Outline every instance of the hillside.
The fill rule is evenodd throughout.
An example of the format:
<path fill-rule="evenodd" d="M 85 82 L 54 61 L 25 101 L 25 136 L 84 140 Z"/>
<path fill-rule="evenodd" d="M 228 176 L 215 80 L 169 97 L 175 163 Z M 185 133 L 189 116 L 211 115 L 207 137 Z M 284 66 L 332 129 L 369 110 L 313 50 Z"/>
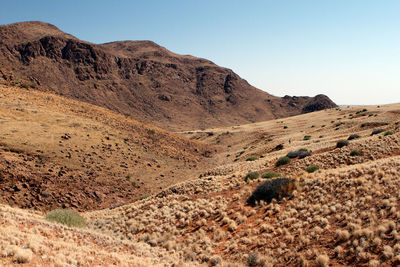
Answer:
<path fill-rule="evenodd" d="M 72 155 L 71 159 L 64 158 L 67 147 L 87 150 L 83 155 L 91 152 L 90 146 L 105 141 L 105 147 L 116 141 L 119 148 L 112 146 L 113 151 L 96 149 L 97 161 L 102 162 L 100 156 L 113 162 L 103 162 L 120 173 L 119 178 L 134 170 L 133 180 L 143 177 L 147 154 L 162 162 L 168 156 L 176 165 L 175 178 L 167 177 L 162 189 L 151 191 L 148 198 L 126 197 L 124 205 L 110 206 L 71 206 L 76 210 L 90 210 L 82 213 L 86 221 L 86 227 L 80 229 L 67 227 L 43 220 L 44 212 L 36 209 L 22 210 L 15 206 L 26 207 L 24 202 L 13 202 L 12 198 L 3 198 L 0 207 L 0 263 L 9 266 L 21 262 L 28 266 L 54 265 L 151 266 L 351 266 L 394 266 L 400 264 L 399 224 L 400 148 L 400 104 L 376 106 L 334 108 L 287 118 L 243 125 L 182 132 L 181 137 L 139 123 L 107 110 L 47 93 L 13 87 L 1 87 L 0 113 L 2 150 L 0 151 L 2 188 L 5 180 L 16 181 L 22 165 L 15 164 L 18 155 L 22 155 L 19 161 L 33 168 L 24 172 L 26 177 L 30 177 L 29 172 L 41 171 L 40 161 L 29 161 L 29 157 L 51 154 L 53 159 L 42 157 L 47 164 L 43 169 L 59 164 L 85 165 L 82 159 L 75 163 L 71 161 L 79 156 L 68 150 Z M 245 179 L 249 172 L 264 174 L 272 171 L 296 181 L 296 190 L 283 199 L 247 205 L 247 201 L 257 186 L 266 181 L 276 181 L 276 178 Z M 127 152 L 128 147 L 141 152 L 142 163 L 137 168 L 129 163 L 127 169 L 116 164 Z M 295 157 L 287 164 L 276 166 L 277 159 L 299 149 L 310 152 L 303 158 Z M 141 139 L 139 144 L 122 145 L 123 138 Z M 56 189 L 63 192 L 73 189 L 66 183 L 59 182 Z M 337 149 L 337 142 L 352 136 L 347 145 Z M 113 195 L 111 189 L 105 196 L 113 197 L 128 184 L 122 184 Z M 91 176 L 82 176 L 82 180 L 92 187 Z M 319 169 L 309 174 L 305 168 L 316 165 Z M 115 179 L 108 172 L 104 171 L 106 181 Z M 163 134 L 164 138 L 149 139 L 154 134 Z M 4 175 L 5 171 L 14 173 L 11 179 Z M 41 186 L 46 186 L 47 178 L 42 180 Z M 119 185 L 124 179 L 119 179 L 113 186 Z M 160 169 L 167 168 L 168 164 L 162 163 Z M 66 133 L 72 138 L 61 139 Z M 29 191 L 23 192 L 29 197 Z"/>
<path fill-rule="evenodd" d="M 214 147 L 173 134 L 152 126 L 140 123 L 130 118 L 103 108 L 58 96 L 54 94 L 14 87 L 7 87 L 0 85 L 0 202 L 38 210 L 49 210 L 59 207 L 70 207 L 80 210 L 88 210 L 113 207 L 156 193 L 170 185 L 197 176 L 204 166 L 209 166 L 209 155 L 216 152 Z"/>
<path fill-rule="evenodd" d="M 170 130 L 183 130 L 202 129 L 219 126 L 228 126 L 280 118 L 337 106 L 328 97 L 321 95 L 313 98 L 307 97 L 276 97 L 253 87 L 231 70 L 217 66 L 210 61 L 191 56 L 177 55 L 150 41 L 127 41 L 98 44 L 86 42 L 64 33 L 54 26 L 43 22 L 25 22 L 0 26 L 0 80 L 9 84 L 35 88 L 104 107 L 146 123 Z"/>

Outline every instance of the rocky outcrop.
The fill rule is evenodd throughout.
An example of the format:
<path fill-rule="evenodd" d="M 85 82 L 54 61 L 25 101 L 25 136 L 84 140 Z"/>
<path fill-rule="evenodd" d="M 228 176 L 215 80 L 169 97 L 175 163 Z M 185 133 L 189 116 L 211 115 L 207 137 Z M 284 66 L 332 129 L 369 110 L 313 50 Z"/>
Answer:
<path fill-rule="evenodd" d="M 151 123 L 169 130 L 184 130 L 241 124 L 289 116 L 336 106 L 329 98 L 318 96 L 314 98 L 304 97 L 275 97 L 250 85 L 232 71 L 218 66 L 207 60 L 194 57 L 175 54 L 150 41 L 129 41 L 100 44 L 94 44 L 80 40 L 59 30 L 55 26 L 41 22 L 26 22 L 0 26 L 0 62 L 5 72 L 11 73 L 18 79 L 29 79 L 37 89 L 49 90 L 62 95 L 108 108 L 147 123 Z"/>

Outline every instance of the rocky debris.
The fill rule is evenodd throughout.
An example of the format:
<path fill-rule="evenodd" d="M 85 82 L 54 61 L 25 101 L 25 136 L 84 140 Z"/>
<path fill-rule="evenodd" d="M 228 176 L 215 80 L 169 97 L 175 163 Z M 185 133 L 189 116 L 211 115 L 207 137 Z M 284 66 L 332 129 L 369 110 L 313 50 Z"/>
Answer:
<path fill-rule="evenodd" d="M 67 140 L 71 138 L 71 136 L 67 133 L 62 136 L 61 137 L 62 139 Z"/>

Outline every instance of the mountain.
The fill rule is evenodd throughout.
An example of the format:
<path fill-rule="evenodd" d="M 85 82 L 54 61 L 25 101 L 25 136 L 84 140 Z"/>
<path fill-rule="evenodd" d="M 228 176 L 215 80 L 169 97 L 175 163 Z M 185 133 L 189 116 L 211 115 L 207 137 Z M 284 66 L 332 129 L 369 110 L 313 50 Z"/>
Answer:
<path fill-rule="evenodd" d="M 10 83 L 54 92 L 61 95 L 107 108 L 134 118 L 140 121 L 173 131 L 234 125 L 285 117 L 336 106 L 328 97 L 321 95 L 314 97 L 276 97 L 254 87 L 229 69 L 218 66 L 208 60 L 186 55 L 178 55 L 150 41 L 127 41 L 95 44 L 80 40 L 73 36 L 63 32 L 53 25 L 41 22 L 33 21 L 0 26 L 0 78 Z"/>

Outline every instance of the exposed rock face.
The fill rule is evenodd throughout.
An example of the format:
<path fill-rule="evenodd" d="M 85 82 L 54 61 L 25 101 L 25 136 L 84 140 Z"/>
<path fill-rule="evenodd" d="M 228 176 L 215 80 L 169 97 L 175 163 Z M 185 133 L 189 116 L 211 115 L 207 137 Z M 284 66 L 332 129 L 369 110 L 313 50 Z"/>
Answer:
<path fill-rule="evenodd" d="M 51 90 L 58 94 L 84 101 L 111 109 L 147 123 L 151 123 L 168 130 L 184 130 L 241 124 L 289 116 L 336 106 L 327 96 L 307 97 L 275 97 L 252 86 L 229 69 L 220 67 L 207 60 L 185 55 L 177 55 L 150 41 L 127 41 L 102 44 L 94 44 L 83 41 L 64 33 L 52 25 L 41 22 L 24 22 L 0 26 L 0 63 L 5 72 L 13 74 L 16 78 L 29 80 L 43 90 Z"/>
<path fill-rule="evenodd" d="M 317 111 L 325 109 L 328 107 L 335 107 L 332 105 L 332 101 L 325 95 L 320 94 L 312 98 L 310 98 L 303 108 L 301 113 L 305 113 Z"/>

